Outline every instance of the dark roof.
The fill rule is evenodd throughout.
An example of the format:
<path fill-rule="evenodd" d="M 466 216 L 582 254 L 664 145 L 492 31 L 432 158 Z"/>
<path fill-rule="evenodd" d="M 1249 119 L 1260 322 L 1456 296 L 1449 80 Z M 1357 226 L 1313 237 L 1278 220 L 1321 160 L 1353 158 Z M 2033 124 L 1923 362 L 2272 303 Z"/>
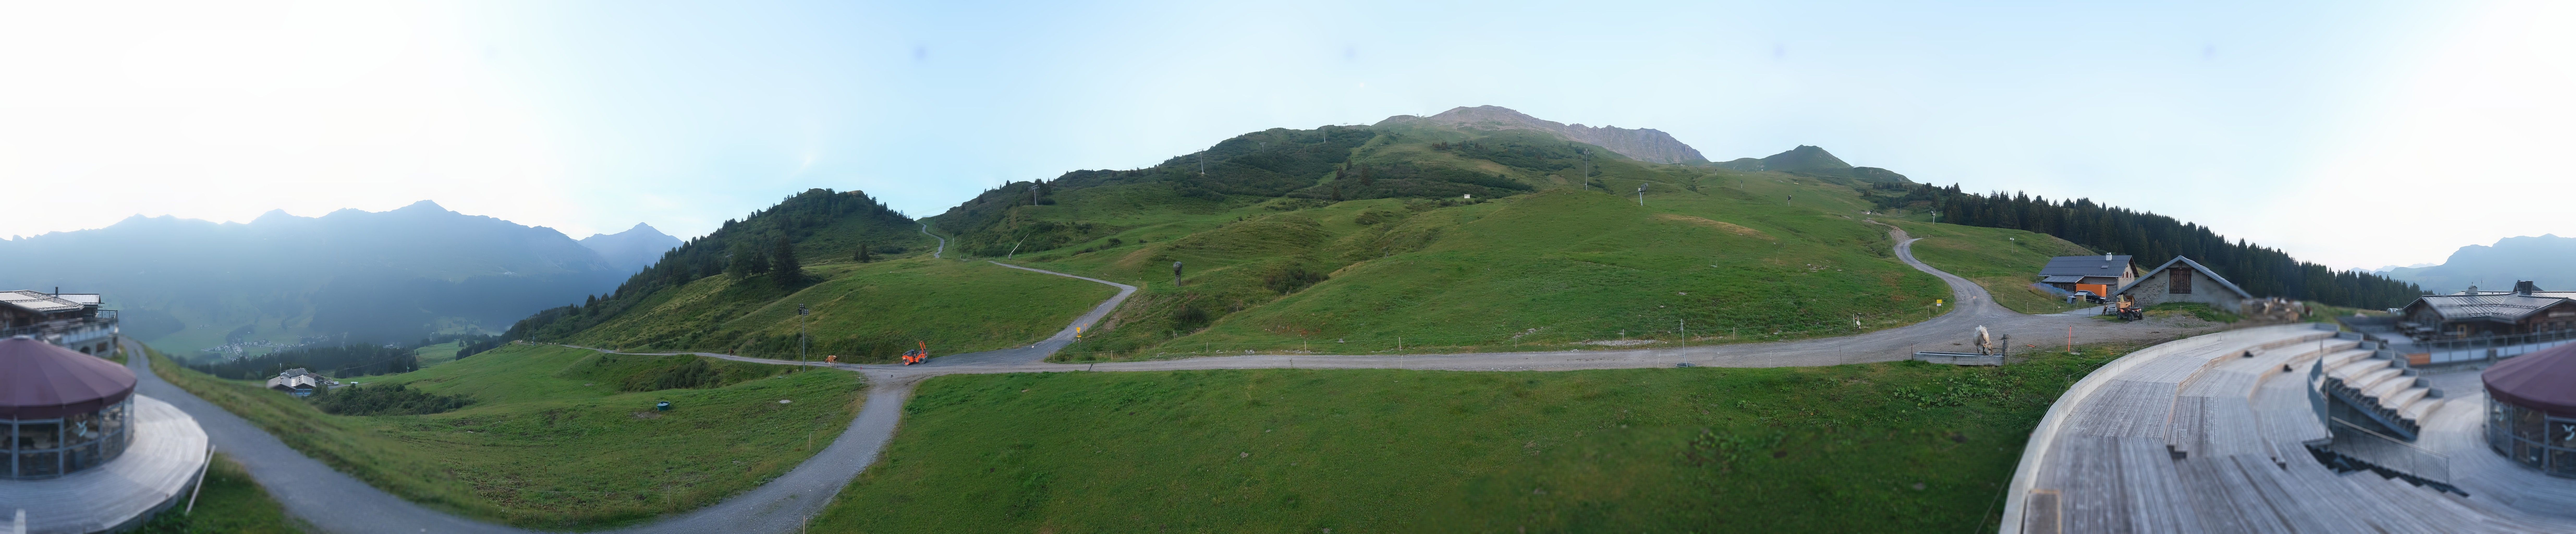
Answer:
<path fill-rule="evenodd" d="M 2480 375 L 2491 397 L 2501 402 L 2541 410 L 2561 417 L 2576 417 L 2576 344 L 2565 344 L 2505 360 L 2490 367 Z"/>
<path fill-rule="evenodd" d="M 24 336 L 0 339 L 0 419 L 44 419 L 97 410 L 125 400 L 134 392 L 136 377 L 132 371 L 118 364 L 30 338 Z"/>
<path fill-rule="evenodd" d="M 2095 255 L 2085 256 L 2066 256 L 2054 257 L 2040 272 L 2040 276 L 2072 275 L 2079 276 L 2102 276 L 2117 277 L 2122 276 L 2131 262 L 2132 257 L 2123 255 L 2103 256 Z"/>
<path fill-rule="evenodd" d="M 2576 297 L 2576 292 L 2557 292 L 2539 291 L 2528 295 L 2509 292 L 2465 292 L 2443 295 L 2424 295 L 2415 303 L 2409 304 L 2408 309 L 2420 303 L 2448 321 L 2464 321 L 2485 320 L 2511 323 L 2519 321 L 2535 311 Z"/>
<path fill-rule="evenodd" d="M 2150 273 L 2162 271 L 2172 267 L 2177 263 L 2184 264 L 2218 282 L 2221 286 L 2243 298 L 2254 298 L 2250 294 L 2226 279 L 2217 272 L 2183 256 L 2177 256 L 2173 259 L 2145 272 Z M 2121 294 L 2153 277 L 2143 275 L 2142 277 L 2118 289 L 2113 294 Z"/>

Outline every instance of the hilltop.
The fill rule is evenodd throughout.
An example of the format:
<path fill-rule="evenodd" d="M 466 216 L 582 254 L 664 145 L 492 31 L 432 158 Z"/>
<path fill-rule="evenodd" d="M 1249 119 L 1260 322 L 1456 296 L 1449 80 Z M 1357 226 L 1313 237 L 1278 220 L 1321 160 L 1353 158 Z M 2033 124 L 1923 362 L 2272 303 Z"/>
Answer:
<path fill-rule="evenodd" d="M 1536 118 L 1505 107 L 1489 106 L 1459 107 L 1428 117 L 1397 115 L 1378 122 L 1376 126 L 1426 125 L 1467 130 L 1485 129 L 1492 130 L 1520 129 L 1553 133 L 1570 140 L 1600 147 L 1636 160 L 1655 163 L 1683 163 L 1708 161 L 1700 152 L 1663 131 L 1651 129 L 1630 129 L 1607 126 L 1591 127 L 1579 123 L 1570 125 Z"/>

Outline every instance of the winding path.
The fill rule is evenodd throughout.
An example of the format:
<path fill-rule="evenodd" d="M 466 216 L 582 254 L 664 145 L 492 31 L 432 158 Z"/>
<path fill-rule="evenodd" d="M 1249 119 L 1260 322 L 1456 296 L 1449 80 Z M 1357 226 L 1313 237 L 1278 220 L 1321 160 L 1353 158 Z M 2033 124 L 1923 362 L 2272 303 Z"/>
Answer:
<path fill-rule="evenodd" d="M 1407 355 L 1256 355 L 1088 364 L 1044 363 L 1044 358 L 1072 342 L 1075 329 L 1097 323 L 1136 291 L 1136 286 L 996 262 L 1000 266 L 1112 285 L 1121 290 L 1046 340 L 1023 347 L 941 357 L 917 366 L 824 364 L 864 374 L 873 386 L 859 415 L 828 447 L 771 482 L 709 506 L 617 532 L 794 532 L 878 456 L 901 422 L 901 408 L 918 381 L 939 375 L 1024 372 L 1125 371 L 1286 368 L 1378 368 L 1478 371 L 1511 371 L 1667 367 L 1683 362 L 1707 366 L 1748 367 L 1814 366 L 1901 360 L 1918 350 L 1950 350 L 1978 325 L 2025 340 L 2059 341 L 2071 326 L 2075 343 L 2182 338 L 2185 327 L 2157 322 L 2109 323 L 2072 315 L 2023 315 L 1996 306 L 1983 287 L 1920 262 L 1911 253 L 1912 240 L 1901 230 L 1891 230 L 1897 256 L 1905 263 L 1942 279 L 1952 288 L 1955 305 L 1948 313 L 1917 324 L 1844 337 L 1781 342 L 1646 349 Z M 291 513 L 327 531 L 347 533 L 530 532 L 522 529 L 461 518 L 396 497 L 299 453 L 246 421 L 159 379 L 143 367 L 148 358 L 129 358 L 140 377 L 140 392 L 167 400 L 198 419 L 219 449 L 243 464 Z M 799 362 L 693 352 L 628 354 L 690 354 L 741 361 L 795 365 Z M 140 344 L 124 339 L 130 354 L 142 355 Z"/>

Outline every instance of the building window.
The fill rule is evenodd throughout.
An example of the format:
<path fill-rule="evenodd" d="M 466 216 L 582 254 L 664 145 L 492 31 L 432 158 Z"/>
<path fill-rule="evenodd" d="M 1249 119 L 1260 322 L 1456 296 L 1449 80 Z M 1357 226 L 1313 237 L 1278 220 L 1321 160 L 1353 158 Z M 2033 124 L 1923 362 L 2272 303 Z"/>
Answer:
<path fill-rule="evenodd" d="M 2168 294 L 2192 294 L 2192 270 L 2186 267 L 2175 267 L 2168 270 L 2169 275 Z"/>

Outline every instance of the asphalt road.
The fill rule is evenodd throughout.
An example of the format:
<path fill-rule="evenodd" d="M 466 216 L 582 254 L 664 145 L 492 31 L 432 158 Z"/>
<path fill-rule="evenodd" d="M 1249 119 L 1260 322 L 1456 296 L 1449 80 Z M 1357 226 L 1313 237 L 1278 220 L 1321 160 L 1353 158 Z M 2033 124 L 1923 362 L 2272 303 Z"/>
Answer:
<path fill-rule="evenodd" d="M 2116 340 L 2160 341 L 2208 331 L 2211 326 L 2159 322 L 2113 323 L 2073 315 L 2023 315 L 1995 305 L 1983 287 L 1919 262 L 1911 254 L 1912 239 L 1894 229 L 1895 253 L 1908 265 L 1941 278 L 1951 286 L 1955 305 L 1948 313 L 1917 324 L 1844 337 L 1768 343 L 1616 350 L 1404 355 L 1255 355 L 1091 364 L 1045 364 L 1044 358 L 1072 341 L 1074 330 L 1097 322 L 1135 292 L 1135 286 L 994 262 L 1003 266 L 1113 285 L 1121 291 L 1054 335 L 1031 346 L 941 357 L 916 366 L 832 364 L 821 365 L 864 374 L 873 388 L 859 415 L 830 446 L 770 483 L 709 506 L 651 523 L 607 532 L 793 532 L 875 459 L 897 430 L 903 404 L 918 381 L 938 375 L 976 373 L 1294 368 L 1382 368 L 1475 371 L 1513 371 L 1667 367 L 1684 362 L 1705 366 L 1750 367 L 1813 366 L 1900 360 L 1919 350 L 1961 350 L 1977 326 L 2014 336 L 2015 344 L 2061 342 L 2070 330 L 2076 343 Z M 170 402 L 197 418 L 219 449 L 239 461 L 292 514 L 332 533 L 474 532 L 530 532 L 520 529 L 461 518 L 403 500 L 303 455 L 247 422 L 164 382 L 144 369 L 139 344 L 124 340 L 139 377 L 138 391 Z M 712 353 L 690 353 L 726 359 L 790 365 L 799 363 Z"/>

